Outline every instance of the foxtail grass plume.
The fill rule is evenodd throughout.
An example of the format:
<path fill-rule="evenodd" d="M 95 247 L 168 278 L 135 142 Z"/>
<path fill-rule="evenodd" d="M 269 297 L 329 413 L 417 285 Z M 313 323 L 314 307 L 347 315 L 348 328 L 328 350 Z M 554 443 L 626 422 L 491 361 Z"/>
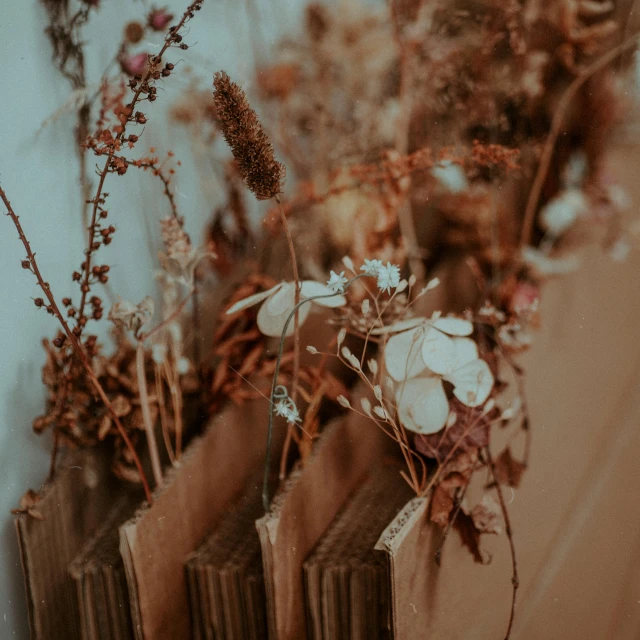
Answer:
<path fill-rule="evenodd" d="M 250 106 L 245 93 L 241 87 L 232 81 L 224 71 L 218 71 L 214 76 L 214 103 L 223 135 L 232 152 L 246 186 L 252 191 L 258 200 L 270 199 L 278 195 L 282 190 L 285 174 L 285 166 L 275 160 L 273 146 L 259 121 L 256 113 Z"/>

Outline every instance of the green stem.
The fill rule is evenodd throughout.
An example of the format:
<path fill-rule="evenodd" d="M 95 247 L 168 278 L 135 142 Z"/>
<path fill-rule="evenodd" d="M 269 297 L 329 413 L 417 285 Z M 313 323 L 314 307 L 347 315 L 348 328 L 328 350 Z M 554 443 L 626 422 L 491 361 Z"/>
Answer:
<path fill-rule="evenodd" d="M 277 381 L 279 376 L 282 357 L 283 356 L 285 339 L 290 323 L 302 305 L 320 299 L 332 298 L 338 295 L 342 295 L 342 291 L 337 293 L 319 295 L 306 298 L 294 306 L 286 321 L 281 335 L 276 363 L 269 400 L 269 416 L 263 482 L 262 499 L 265 512 L 268 513 L 270 502 L 268 485 L 271 462 L 273 431 L 273 420 L 274 400 L 276 395 Z M 368 274 L 359 274 L 347 282 L 344 287 L 343 291 L 346 291 L 351 284 L 357 280 L 366 276 Z"/>

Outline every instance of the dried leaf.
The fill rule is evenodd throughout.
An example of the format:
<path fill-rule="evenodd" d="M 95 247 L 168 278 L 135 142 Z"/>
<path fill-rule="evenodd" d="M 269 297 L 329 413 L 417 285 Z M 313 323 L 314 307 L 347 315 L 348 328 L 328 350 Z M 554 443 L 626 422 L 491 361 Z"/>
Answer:
<path fill-rule="evenodd" d="M 435 487 L 431 501 L 430 508 L 430 520 L 441 528 L 445 528 L 448 524 L 454 508 L 456 491 L 467 483 L 464 476 L 458 473 L 451 473 Z"/>
<path fill-rule="evenodd" d="M 463 510 L 459 510 L 453 526 L 459 533 L 461 541 L 468 549 L 474 557 L 474 561 L 481 564 L 485 564 L 479 545 L 480 539 L 480 532 L 477 528 L 471 516 L 467 515 Z"/>
<path fill-rule="evenodd" d="M 494 462 L 496 480 L 501 484 L 515 488 L 520 485 L 521 478 L 526 468 L 525 464 L 513 458 L 510 448 L 508 446 Z"/>
<path fill-rule="evenodd" d="M 415 446 L 418 451 L 428 457 L 437 456 L 437 460 L 443 460 L 455 447 L 457 452 L 467 452 L 488 446 L 489 439 L 490 414 L 482 415 L 482 410 L 466 407 L 456 399 L 452 399 L 449 404 L 458 417 L 457 421 L 442 434 L 420 435 L 415 437 Z"/>
<path fill-rule="evenodd" d="M 496 501 L 491 495 L 484 494 L 481 502 L 473 507 L 470 514 L 475 526 L 481 533 L 498 534 L 502 532 L 501 520 L 502 516 L 500 507 Z"/>

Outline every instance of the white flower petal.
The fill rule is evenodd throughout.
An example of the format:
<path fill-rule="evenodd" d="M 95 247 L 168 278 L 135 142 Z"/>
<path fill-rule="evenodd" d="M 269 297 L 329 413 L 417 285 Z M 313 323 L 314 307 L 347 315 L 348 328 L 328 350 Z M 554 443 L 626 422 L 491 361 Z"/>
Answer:
<path fill-rule="evenodd" d="M 276 300 L 277 304 L 269 305 L 273 298 L 264 303 L 258 312 L 257 321 L 258 327 L 263 334 L 272 337 L 281 337 L 286 321 L 294 308 L 294 297 L 288 298 L 288 292 L 285 291 L 280 300 Z M 299 309 L 299 326 L 303 324 L 309 313 L 311 304 L 304 304 Z M 294 331 L 295 322 L 292 318 L 287 330 L 286 336 L 291 336 Z M 286 307 L 284 303 L 288 300 L 290 304 Z M 290 292 L 295 296 L 295 290 Z M 275 296 L 280 296 L 280 291 Z"/>
<path fill-rule="evenodd" d="M 280 287 L 263 305 L 262 309 L 267 313 L 274 316 L 279 315 L 286 310 L 288 310 L 289 314 L 295 305 L 295 285 L 291 282 L 283 282 Z"/>
<path fill-rule="evenodd" d="M 399 420 L 404 427 L 412 431 L 423 434 L 438 433 L 445 425 L 449 415 L 449 404 L 445 394 L 441 380 L 434 377 L 421 377 L 409 380 L 400 385 L 396 393 L 396 399 Z"/>
<path fill-rule="evenodd" d="M 470 336 L 473 332 L 473 324 L 469 321 L 462 318 L 454 317 L 441 317 L 436 320 L 429 323 L 435 327 L 450 336 Z"/>
<path fill-rule="evenodd" d="M 281 283 L 264 292 L 254 294 L 237 302 L 226 311 L 227 316 L 255 305 L 269 297 L 281 288 L 283 283 Z"/>
<path fill-rule="evenodd" d="M 328 286 L 316 281 L 308 280 L 301 283 L 301 294 L 306 298 L 328 295 L 333 297 L 327 298 L 323 298 L 316 300 L 312 303 L 331 308 L 339 307 L 346 304 L 346 298 L 342 295 L 334 295 L 334 292 Z"/>
<path fill-rule="evenodd" d="M 453 370 L 457 370 L 472 361 L 478 359 L 479 355 L 476 343 L 471 338 L 453 338 L 454 348 L 454 356 L 455 362 Z"/>
<path fill-rule="evenodd" d="M 454 385 L 454 395 L 464 404 L 471 407 L 476 407 L 482 405 L 487 399 L 490 393 L 494 383 L 493 375 L 487 363 L 484 360 L 478 359 L 470 362 L 455 371 L 445 378 Z"/>
<path fill-rule="evenodd" d="M 417 376 L 426 369 L 421 352 L 424 335 L 424 330 L 421 326 L 412 330 L 397 334 L 391 337 L 387 343 L 384 350 L 385 364 L 388 373 L 395 381 L 400 381 Z"/>
<path fill-rule="evenodd" d="M 435 373 L 442 375 L 446 375 L 455 369 L 456 361 L 456 354 L 453 340 L 435 328 L 427 326 L 426 333 L 422 345 L 422 358 L 429 369 Z"/>

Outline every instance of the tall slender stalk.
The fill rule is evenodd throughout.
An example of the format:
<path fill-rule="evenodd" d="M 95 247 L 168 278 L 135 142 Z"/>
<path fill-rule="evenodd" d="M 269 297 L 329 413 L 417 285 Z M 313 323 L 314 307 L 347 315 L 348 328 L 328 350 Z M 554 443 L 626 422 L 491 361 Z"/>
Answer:
<path fill-rule="evenodd" d="M 56 302 L 48 282 L 44 281 L 32 250 L 19 221 L 19 217 L 16 215 L 4 190 L 0 186 L 0 196 L 7 210 L 7 214 L 11 219 L 18 232 L 21 241 L 26 251 L 31 270 L 36 277 L 39 286 L 48 300 L 54 315 L 58 320 L 66 336 L 79 359 L 90 381 L 107 410 L 126 446 L 129 450 L 143 485 L 147 501 L 152 504 L 152 496 L 142 465 L 135 449 L 104 390 L 93 370 L 86 354 L 81 344 L 69 327 Z"/>

